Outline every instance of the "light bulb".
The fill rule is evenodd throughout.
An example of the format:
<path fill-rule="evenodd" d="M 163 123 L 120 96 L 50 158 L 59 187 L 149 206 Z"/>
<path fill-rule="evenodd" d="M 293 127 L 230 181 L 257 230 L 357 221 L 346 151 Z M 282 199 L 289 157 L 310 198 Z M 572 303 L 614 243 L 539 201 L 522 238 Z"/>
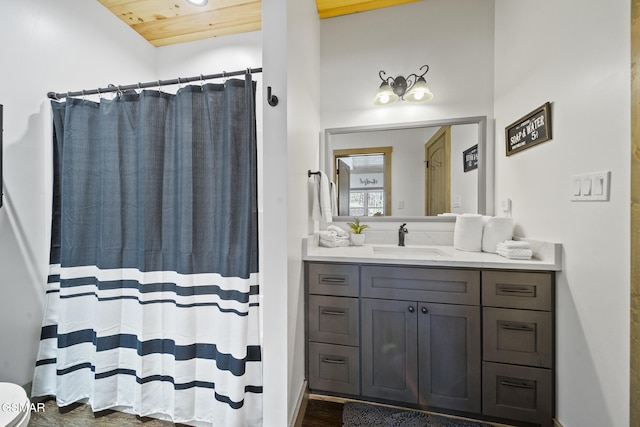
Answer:
<path fill-rule="evenodd" d="M 185 0 L 190 4 L 199 7 L 205 6 L 208 2 L 208 0 Z"/>

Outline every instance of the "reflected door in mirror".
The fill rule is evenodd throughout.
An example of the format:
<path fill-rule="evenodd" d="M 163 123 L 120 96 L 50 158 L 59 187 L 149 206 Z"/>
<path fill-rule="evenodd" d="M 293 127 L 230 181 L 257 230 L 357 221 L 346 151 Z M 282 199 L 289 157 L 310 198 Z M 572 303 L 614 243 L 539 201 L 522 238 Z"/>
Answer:
<path fill-rule="evenodd" d="M 450 126 L 443 126 L 438 131 L 425 145 L 425 215 L 429 216 L 433 216 L 450 211 L 450 185 L 449 181 L 450 173 L 449 161 L 450 155 Z"/>
<path fill-rule="evenodd" d="M 342 159 L 337 159 L 338 169 L 337 168 L 338 190 L 338 212 L 339 216 L 349 216 L 350 184 L 350 168 Z"/>

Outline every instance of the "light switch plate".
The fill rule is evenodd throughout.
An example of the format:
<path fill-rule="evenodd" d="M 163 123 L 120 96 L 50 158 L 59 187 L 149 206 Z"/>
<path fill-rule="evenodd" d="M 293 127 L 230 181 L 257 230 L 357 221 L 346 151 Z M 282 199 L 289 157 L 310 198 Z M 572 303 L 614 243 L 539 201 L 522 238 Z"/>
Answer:
<path fill-rule="evenodd" d="M 602 172 L 574 175 L 570 176 L 570 200 L 575 201 L 609 201 L 609 184 L 611 172 L 609 171 L 604 171 Z"/>

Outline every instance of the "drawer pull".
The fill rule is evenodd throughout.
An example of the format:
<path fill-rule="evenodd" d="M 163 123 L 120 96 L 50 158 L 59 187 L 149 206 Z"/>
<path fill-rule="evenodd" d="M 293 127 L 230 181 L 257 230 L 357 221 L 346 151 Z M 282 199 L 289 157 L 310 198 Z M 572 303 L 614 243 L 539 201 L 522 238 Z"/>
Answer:
<path fill-rule="evenodd" d="M 323 309 L 322 311 L 321 309 L 321 314 L 326 315 L 346 315 L 346 312 L 344 311 L 335 310 Z"/>
<path fill-rule="evenodd" d="M 421 310 L 421 311 L 423 314 L 427 314 L 428 313 L 428 309 L 426 307 L 422 307 Z"/>
<path fill-rule="evenodd" d="M 532 327 L 527 325 L 519 325 L 503 324 L 502 323 L 501 328 L 507 330 L 513 330 L 531 332 L 535 331 L 536 330 Z"/>
<path fill-rule="evenodd" d="M 346 362 L 344 359 L 335 359 L 327 358 L 323 358 L 320 360 L 324 363 L 335 364 L 339 364 L 343 365 L 347 363 Z"/>
<path fill-rule="evenodd" d="M 333 276 L 335 277 L 321 277 L 320 279 L 320 283 L 325 284 L 329 284 L 333 285 L 340 284 L 345 284 L 346 282 L 346 278 L 344 277 L 339 277 Z"/>
<path fill-rule="evenodd" d="M 501 385 L 511 387 L 529 389 L 535 389 L 535 386 L 531 384 L 514 382 L 510 381 L 501 381 Z"/>
<path fill-rule="evenodd" d="M 416 310 L 415 309 L 413 306 L 409 306 L 408 309 L 409 312 L 412 313 Z"/>
<path fill-rule="evenodd" d="M 535 291 L 533 287 L 517 287 L 506 285 L 498 285 L 497 287 L 498 291 L 502 293 L 513 294 L 530 295 L 534 295 Z"/>

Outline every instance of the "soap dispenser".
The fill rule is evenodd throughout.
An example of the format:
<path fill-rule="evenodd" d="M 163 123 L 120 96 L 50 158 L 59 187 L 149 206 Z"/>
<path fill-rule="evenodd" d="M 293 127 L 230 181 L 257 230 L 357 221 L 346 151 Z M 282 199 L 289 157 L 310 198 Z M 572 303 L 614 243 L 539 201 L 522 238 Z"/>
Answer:
<path fill-rule="evenodd" d="M 400 227 L 398 233 L 399 233 L 398 238 L 399 236 L 399 241 L 398 246 L 405 246 L 405 234 L 409 232 L 408 231 L 406 227 L 406 223 L 403 223 Z"/>

